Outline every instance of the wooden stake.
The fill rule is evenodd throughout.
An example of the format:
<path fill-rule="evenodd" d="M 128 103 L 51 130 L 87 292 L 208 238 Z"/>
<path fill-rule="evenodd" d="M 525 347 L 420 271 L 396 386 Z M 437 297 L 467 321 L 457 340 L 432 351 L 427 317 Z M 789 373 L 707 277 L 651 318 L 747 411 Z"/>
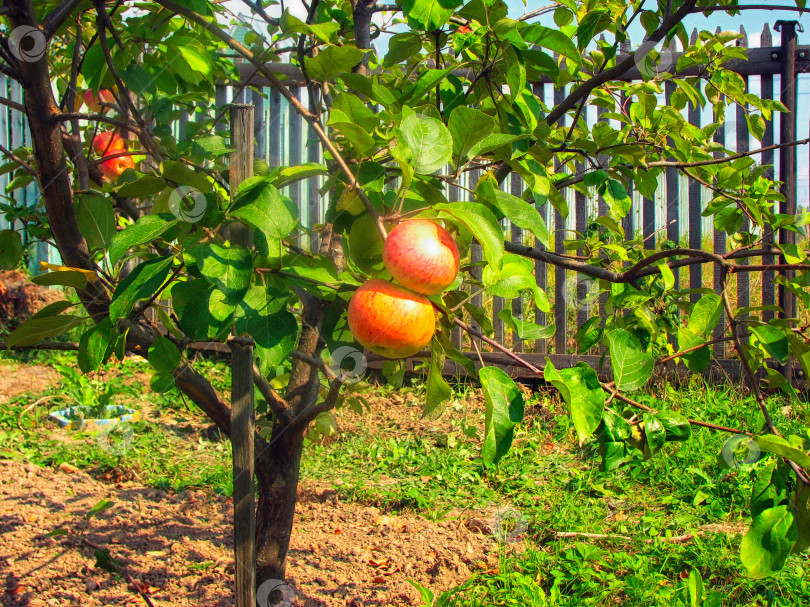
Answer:
<path fill-rule="evenodd" d="M 235 607 L 256 607 L 256 536 L 254 435 L 255 431 L 255 409 L 253 385 L 253 341 L 247 338 L 235 338 L 230 341 L 232 353 L 232 390 L 231 435 L 233 459 L 234 493 L 235 603 Z M 252 105 L 235 105 L 231 105 L 231 144 L 235 151 L 231 154 L 230 171 L 230 189 L 233 198 L 240 183 L 253 175 L 253 143 L 254 109 Z M 232 245 L 252 247 L 252 233 L 249 227 L 243 224 L 232 224 L 230 232 Z"/>

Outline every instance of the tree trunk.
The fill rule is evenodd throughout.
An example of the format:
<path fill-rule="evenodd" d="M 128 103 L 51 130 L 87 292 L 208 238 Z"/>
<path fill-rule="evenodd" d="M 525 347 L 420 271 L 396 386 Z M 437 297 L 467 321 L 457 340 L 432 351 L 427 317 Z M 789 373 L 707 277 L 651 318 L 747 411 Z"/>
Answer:
<path fill-rule="evenodd" d="M 269 444 L 273 446 L 257 456 L 256 474 L 259 488 L 256 535 L 257 543 L 257 584 L 261 585 L 266 580 L 285 580 L 286 561 L 294 519 L 304 438 L 300 431 L 290 429 L 288 425 L 276 424 Z"/>

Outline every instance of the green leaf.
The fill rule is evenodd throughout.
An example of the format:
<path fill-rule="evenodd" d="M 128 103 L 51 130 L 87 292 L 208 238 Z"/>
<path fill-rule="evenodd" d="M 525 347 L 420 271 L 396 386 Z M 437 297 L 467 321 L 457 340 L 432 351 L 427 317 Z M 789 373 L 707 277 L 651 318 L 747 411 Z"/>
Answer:
<path fill-rule="evenodd" d="M 498 317 L 522 340 L 533 340 L 551 338 L 554 334 L 556 329 L 555 325 L 551 325 L 544 327 L 521 319 L 514 316 L 510 308 L 505 308 L 498 313 Z"/>
<path fill-rule="evenodd" d="M 152 344 L 149 349 L 148 356 L 149 363 L 160 373 L 171 373 L 179 366 L 181 359 L 181 354 L 178 348 L 172 341 L 165 337 L 159 336 Z"/>
<path fill-rule="evenodd" d="M 615 219 L 623 219 L 629 212 L 632 205 L 632 200 L 624 187 L 619 181 L 612 179 L 608 179 L 605 184 L 604 189 L 601 193 L 610 210 L 610 215 Z"/>
<path fill-rule="evenodd" d="M 695 373 L 701 373 L 707 369 L 711 359 L 711 350 L 706 346 L 683 355 L 681 358 L 689 370 Z M 678 327 L 678 346 L 681 351 L 696 347 L 706 342 L 705 338 L 694 334 L 689 328 Z"/>
<path fill-rule="evenodd" d="M 759 579 L 771 576 L 782 569 L 798 536 L 796 525 L 793 514 L 787 505 L 781 505 L 765 510 L 753 519 L 752 526 L 742 539 L 741 546 L 741 559 L 748 572 L 749 576 Z"/>
<path fill-rule="evenodd" d="M 635 390 L 643 386 L 651 376 L 654 368 L 654 357 L 644 352 L 638 339 L 624 329 L 614 329 L 608 334 L 612 370 L 617 389 L 622 390 Z"/>
<path fill-rule="evenodd" d="M 666 430 L 660 420 L 654 414 L 645 411 L 642 415 L 644 426 L 644 431 L 646 439 L 647 455 L 651 456 L 658 452 L 664 444 L 666 440 Z"/>
<path fill-rule="evenodd" d="M 175 182 L 179 185 L 189 186 L 204 194 L 212 193 L 214 189 L 212 182 L 206 173 L 194 169 L 179 161 L 165 160 L 162 165 L 162 178 Z"/>
<path fill-rule="evenodd" d="M 363 127 L 351 122 L 335 122 L 330 125 L 346 138 L 357 150 L 361 156 L 369 155 L 373 150 L 375 146 L 374 138 Z"/>
<path fill-rule="evenodd" d="M 170 228 L 179 222 L 174 216 L 167 214 L 145 215 L 141 217 L 134 223 L 115 235 L 111 240 L 109 251 L 110 263 L 115 264 L 122 258 L 131 247 L 154 242 L 162 234 Z"/>
<path fill-rule="evenodd" d="M 249 288 L 253 272 L 253 267 L 251 253 L 247 249 L 239 247 L 226 248 L 215 244 L 195 246 L 197 265 L 202 276 L 210 283 L 225 294 L 232 302 L 241 299 Z"/>
<path fill-rule="evenodd" d="M 424 96 L 432 91 L 455 69 L 455 64 L 443 69 L 429 69 L 425 70 L 416 82 L 412 89 L 406 90 L 406 93 L 399 98 L 398 102 L 402 105 L 412 102 L 421 102 Z"/>
<path fill-rule="evenodd" d="M 707 336 L 712 332 L 719 322 L 723 305 L 721 297 L 714 293 L 710 293 L 703 296 L 694 306 L 689 318 L 688 327 L 691 332 L 698 336 Z"/>
<path fill-rule="evenodd" d="M 360 49 L 353 45 L 339 46 L 329 45 L 313 58 L 307 57 L 305 62 L 308 76 L 314 80 L 321 82 L 328 82 L 344 72 L 351 72 L 353 67 L 357 65 L 368 51 Z"/>
<path fill-rule="evenodd" d="M 784 438 L 769 434 L 755 437 L 755 441 L 763 451 L 777 455 L 793 461 L 804 469 L 810 469 L 810 457 L 802 450 L 793 446 Z"/>
<path fill-rule="evenodd" d="M 572 41 L 570 37 L 560 31 L 536 24 L 532 25 L 523 29 L 521 33 L 523 39 L 529 44 L 534 44 L 541 47 L 549 49 L 569 59 L 577 64 L 581 61 L 581 56 L 579 51 Z"/>
<path fill-rule="evenodd" d="M 248 290 L 237 309 L 235 330 L 239 334 L 246 334 L 253 338 L 263 364 L 269 367 L 281 364 L 294 349 L 298 333 L 298 324 L 295 317 L 286 308 L 291 295 L 263 285 L 255 285 Z"/>
<path fill-rule="evenodd" d="M 379 124 L 379 117 L 356 95 L 348 93 L 340 93 L 335 96 L 330 112 L 330 116 L 327 125 L 337 124 L 343 122 L 353 123 L 368 132 L 372 132 Z"/>
<path fill-rule="evenodd" d="M 113 331 L 109 317 L 91 328 L 82 335 L 79 341 L 78 363 L 80 368 L 83 373 L 88 373 L 97 370 L 107 359 L 111 344 Z"/>
<path fill-rule="evenodd" d="M 794 491 L 791 500 L 793 507 L 793 513 L 796 521 L 797 533 L 797 540 L 792 549 L 792 553 L 801 553 L 810 548 L 810 510 L 808 507 L 808 495 L 803 491 L 804 487 L 800 484 Z"/>
<path fill-rule="evenodd" d="M 408 24 L 413 28 L 427 31 L 431 31 L 439 29 L 445 25 L 453 14 L 454 10 L 462 5 L 462 0 L 398 0 L 397 3 L 402 9 L 403 14 L 407 16 Z"/>
<path fill-rule="evenodd" d="M 156 393 L 166 393 L 176 386 L 174 375 L 169 372 L 157 372 L 150 378 L 150 389 Z"/>
<path fill-rule="evenodd" d="M 523 420 L 524 410 L 523 398 L 520 390 L 513 380 L 504 371 L 497 367 L 486 366 L 479 369 L 479 379 L 485 398 L 486 409 L 485 416 L 485 432 L 482 456 L 486 463 L 497 463 L 509 450 L 512 443 L 515 425 Z"/>
<path fill-rule="evenodd" d="M 235 305 L 228 303 L 226 295 L 203 279 L 196 279 L 173 286 L 172 291 L 172 302 L 179 321 L 180 328 L 191 338 L 197 340 L 216 339 L 226 335 L 233 323 Z"/>
<path fill-rule="evenodd" d="M 286 203 L 277 188 L 266 177 L 254 177 L 241 182 L 230 215 L 246 221 L 263 232 L 268 239 L 280 239 L 288 236 L 297 225 L 297 217 L 290 205 Z"/>
<path fill-rule="evenodd" d="M 511 144 L 528 138 L 528 134 L 515 135 L 500 133 L 495 133 L 486 137 L 481 141 L 472 146 L 466 155 L 466 159 L 474 158 L 477 156 L 485 154 L 503 146 Z"/>
<path fill-rule="evenodd" d="M 97 249 L 105 247 L 116 233 L 116 220 L 111 200 L 103 196 L 91 194 L 78 194 L 77 199 L 76 219 L 81 233 L 86 240 L 91 249 Z"/>
<path fill-rule="evenodd" d="M 764 349 L 771 357 L 781 364 L 786 364 L 789 356 L 789 343 L 787 335 L 783 331 L 776 327 L 768 325 L 752 325 L 750 329 Z"/>
<path fill-rule="evenodd" d="M 496 270 L 491 264 L 484 267 L 482 275 L 483 283 L 492 295 L 512 299 L 519 297 L 525 291 L 532 293 L 536 307 L 546 313 L 550 312 L 550 305 L 544 291 L 537 286 L 534 274 L 534 265 L 530 259 L 513 254 L 507 254 L 503 257 L 501 270 Z"/>
<path fill-rule="evenodd" d="M 571 368 L 557 370 L 549 359 L 544 370 L 544 376 L 562 395 L 570 409 L 573 422 L 581 445 L 594 433 L 601 423 L 604 413 L 605 395 L 596 373 L 587 363 L 581 362 Z"/>
<path fill-rule="evenodd" d="M 666 410 L 658 411 L 655 416 L 663 427 L 666 433 L 666 440 L 669 442 L 683 442 L 687 440 L 691 437 L 691 426 L 686 417 L 677 412 Z"/>
<path fill-rule="evenodd" d="M 466 157 L 467 152 L 491 134 L 495 126 L 494 118 L 478 110 L 464 106 L 458 106 L 452 111 L 448 120 L 448 127 L 453 138 L 453 155 L 462 160 Z"/>
<path fill-rule="evenodd" d="M 60 300 L 46 306 L 34 314 L 31 318 L 39 318 L 55 316 L 76 305 L 72 302 L 68 300 Z"/>
<path fill-rule="evenodd" d="M 519 95 L 520 95 L 526 86 L 526 69 L 523 58 L 518 50 L 511 43 L 503 42 L 503 60 L 505 64 L 505 71 L 507 83 L 509 87 L 509 91 L 508 100 L 513 101 Z"/>
<path fill-rule="evenodd" d="M 277 187 L 280 188 L 311 177 L 322 176 L 328 174 L 328 168 L 321 164 L 313 162 L 309 162 L 300 165 L 288 167 L 283 167 L 279 169 L 272 183 Z"/>
<path fill-rule="evenodd" d="M 168 276 L 174 257 L 161 257 L 144 262 L 139 265 L 122 281 L 116 287 L 109 309 L 109 316 L 112 323 L 129 314 L 135 302 L 153 296 L 162 285 Z"/>
<path fill-rule="evenodd" d="M 410 152 L 410 160 L 415 172 L 419 174 L 432 174 L 446 165 L 452 160 L 453 138 L 449 130 L 438 119 L 411 114 L 403 120 L 400 129 L 403 140 Z"/>
<path fill-rule="evenodd" d="M 495 188 L 495 204 L 504 215 L 510 222 L 519 227 L 528 230 L 548 249 L 550 245 L 550 241 L 549 232 L 545 221 L 537 209 L 526 201 L 511 194 Z"/>
<path fill-rule="evenodd" d="M 691 570 L 688 581 L 688 586 L 690 598 L 690 607 L 702 607 L 704 604 L 704 588 L 702 579 L 700 573 L 696 568 Z"/>
<path fill-rule="evenodd" d="M 62 334 L 85 320 L 85 318 L 72 315 L 62 315 L 31 319 L 18 326 L 6 340 L 7 347 L 25 347 L 34 345 L 46 339 L 54 337 Z"/>
<path fill-rule="evenodd" d="M 608 408 L 604 413 L 597 435 L 600 446 L 600 451 L 602 458 L 602 470 L 606 472 L 616 469 L 631 456 L 626 441 L 632 437 L 633 432 L 631 427 L 626 420 Z"/>
<path fill-rule="evenodd" d="M 445 354 L 441 346 L 434 341 L 431 350 L 431 359 L 427 377 L 426 390 L 426 398 L 423 413 L 423 417 L 435 416 L 441 409 L 441 405 L 447 401 L 452 397 L 452 390 L 448 383 L 443 378 L 442 373 L 445 361 Z"/>
<path fill-rule="evenodd" d="M 469 231 L 482 246 L 484 257 L 489 265 L 493 267 L 496 271 L 500 271 L 504 254 L 504 243 L 503 230 L 491 211 L 481 204 L 464 201 L 452 203 L 441 203 L 434 206 L 434 210 L 439 211 L 441 216 L 446 217 L 459 223 Z"/>
<path fill-rule="evenodd" d="M 406 32 L 393 35 L 389 40 L 388 45 L 388 50 L 382 62 L 384 68 L 389 68 L 408 59 L 420 52 L 422 45 L 421 37 L 415 32 Z"/>
<path fill-rule="evenodd" d="M 114 502 L 107 499 L 103 499 L 94 505 L 87 513 L 84 517 L 88 520 L 113 506 Z"/>
<path fill-rule="evenodd" d="M 21 236 L 17 231 L 8 229 L 0 231 L 0 269 L 5 270 L 12 270 L 16 268 L 22 258 L 23 249 Z"/>
<path fill-rule="evenodd" d="M 158 176 L 149 174 L 138 178 L 121 186 L 117 190 L 117 195 L 125 197 L 145 198 L 160 192 L 166 188 L 167 184 L 165 180 Z"/>
<path fill-rule="evenodd" d="M 578 350 L 580 354 L 584 353 L 599 343 L 603 334 L 603 330 L 600 326 L 602 319 L 599 317 L 594 317 L 587 320 L 578 330 L 575 337 L 577 342 Z"/>
<path fill-rule="evenodd" d="M 61 270 L 38 275 L 30 278 L 30 281 L 41 286 L 63 286 L 72 287 L 80 290 L 86 288 L 88 281 L 88 274 L 83 271 L 77 270 Z"/>

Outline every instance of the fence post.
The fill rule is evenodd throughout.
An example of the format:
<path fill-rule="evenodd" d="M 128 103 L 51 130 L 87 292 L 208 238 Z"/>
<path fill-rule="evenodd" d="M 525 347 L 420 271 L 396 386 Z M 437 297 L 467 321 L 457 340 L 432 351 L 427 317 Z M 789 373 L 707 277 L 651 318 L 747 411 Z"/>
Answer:
<path fill-rule="evenodd" d="M 797 79 L 796 75 L 797 29 L 802 30 L 801 25 L 796 21 L 776 21 L 775 29 L 781 32 L 781 100 L 789 112 L 780 114 L 780 144 L 796 141 L 797 121 Z M 797 173 L 796 150 L 794 146 L 780 148 L 780 179 L 783 183 L 782 190 L 785 200 L 780 203 L 780 214 L 796 216 Z M 778 286 L 778 303 L 782 311 L 782 318 L 793 318 L 795 314 L 795 296 L 783 285 Z M 795 234 L 782 227 L 779 231 L 778 241 L 782 245 L 795 244 Z M 792 383 L 792 364 L 790 360 L 783 369 L 788 379 Z M 784 275 L 789 281 L 792 277 L 793 272 L 785 271 Z M 786 264 L 785 256 L 781 254 L 779 263 Z"/>
<path fill-rule="evenodd" d="M 762 306 L 775 305 L 775 294 L 774 285 L 775 271 L 766 269 L 762 274 Z M 774 99 L 774 75 L 762 75 L 761 80 L 761 99 Z M 773 149 L 763 153 L 761 157 L 762 164 L 770 167 L 764 175 L 768 179 L 774 179 L 774 154 Z M 766 128 L 761 143 L 764 148 L 774 145 L 774 131 L 773 120 L 766 121 Z M 772 47 L 773 44 L 771 30 L 766 22 L 761 35 L 761 47 Z M 774 242 L 774 233 L 766 232 L 763 236 L 763 245 L 767 248 L 772 246 Z M 767 322 L 773 318 L 773 312 L 765 309 L 762 313 L 763 322 Z M 769 265 L 775 263 L 773 255 L 767 255 L 762 258 L 762 264 Z M 773 53 L 772 60 L 778 60 L 778 53 Z"/>
<path fill-rule="evenodd" d="M 256 603 L 255 485 L 254 481 L 255 455 L 254 451 L 255 411 L 253 384 L 253 341 L 249 338 L 235 338 L 230 341 L 232 353 L 231 367 L 232 371 L 231 437 L 233 456 L 234 497 L 235 603 L 235 607 L 254 607 Z M 230 190 L 233 197 L 240 183 L 253 175 L 253 157 L 254 109 L 252 105 L 235 104 L 230 107 L 231 121 L 231 145 L 234 150 L 230 163 Z M 245 247 L 252 247 L 252 232 L 245 224 L 233 224 L 230 232 L 233 244 Z"/>

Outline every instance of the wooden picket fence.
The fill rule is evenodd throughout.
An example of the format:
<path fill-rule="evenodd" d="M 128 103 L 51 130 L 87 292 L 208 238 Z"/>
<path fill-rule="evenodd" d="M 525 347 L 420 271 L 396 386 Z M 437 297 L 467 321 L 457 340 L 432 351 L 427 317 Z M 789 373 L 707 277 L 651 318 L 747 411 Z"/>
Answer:
<path fill-rule="evenodd" d="M 793 111 L 768 123 L 761 143 L 750 136 L 744 108 L 732 108 L 714 139 L 737 153 L 797 139 L 798 117 L 810 116 L 810 101 L 797 92 L 810 82 L 810 47 L 798 46 L 794 22 L 779 22 L 782 43 L 775 47 L 770 27 L 766 23 L 757 48 L 749 48 L 746 36 L 737 43 L 746 49 L 748 61 L 733 62 L 729 67 L 744 77 L 748 91 L 765 99 L 778 99 Z M 544 326 L 551 323 L 557 326 L 553 337 L 526 342 L 511 334 L 497 314 L 507 305 L 503 298 L 474 294 L 471 304 L 484 308 L 492 319 L 496 340 L 540 362 L 548 355 L 566 366 L 583 359 L 598 363 L 598 351 L 587 357 L 577 356 L 574 336 L 579 326 L 594 315 L 605 315 L 606 294 L 600 294 L 597 281 L 538 261 L 535 266 L 537 285 L 546 292 L 553 308 L 549 316 L 538 310 L 528 296 L 510 302 L 512 315 Z M 237 85 L 217 87 L 215 104 L 182 116 L 175 125 L 178 135 L 188 121 L 219 115 L 226 130 L 229 102 L 254 104 L 255 157 L 272 165 L 294 165 L 322 160 L 321 148 L 315 136 L 282 96 L 248 64 L 239 65 L 243 81 Z M 625 232 L 645 239 L 649 249 L 665 238 L 693 249 L 708 246 L 720 254 L 727 251 L 726 234 L 715 230 L 711 218 L 700 215 L 713 193 L 679 173 L 677 169 L 666 170 L 654 199 L 648 199 L 631 190 L 632 210 L 622 222 Z M 553 236 L 552 251 L 564 253 L 564 241 L 573 239 L 574 232 L 583 233 L 596 215 L 606 213 L 606 204 L 599 196 L 564 191 L 571 212 L 564 218 L 548 204 L 539 207 Z M 803 170 L 801 197 L 795 147 L 775 153 L 771 151 L 753 157 L 763 164 L 774 165 L 768 175 L 784 182 L 783 190 L 788 200 L 782 211 L 793 213 L 808 203 L 807 170 Z M 318 193 L 324 179 L 314 177 L 287 187 L 285 192 L 299 207 L 302 226 L 307 228 L 323 221 L 329 197 Z M 738 273 L 736 280 L 736 306 L 777 304 L 772 272 L 766 272 L 760 281 L 757 274 Z M 21 114 L 3 106 L 0 110 L 0 144 L 9 149 L 29 143 Z M 709 265 L 693 265 L 675 272 L 680 288 L 719 287 L 720 275 Z M 307 105 L 307 92 L 294 65 L 272 64 L 272 69 L 284 73 L 294 95 Z M 471 170 L 446 192 L 450 201 L 467 199 L 480 174 Z M 560 103 L 569 90 L 555 89 L 549 80 L 533 83 L 536 94 L 549 105 Z M 540 247 L 531 235 L 503 220 L 504 235 L 514 243 Z M 691 107 L 686 110 L 690 124 L 700 127 L 712 122 L 711 110 Z M 737 375 L 736 364 L 727 360 L 726 343 L 715 344 L 713 354 L 726 373 Z M 8 98 L 20 101 L 19 86 L 0 76 L 0 85 Z M 32 257 L 32 270 L 40 259 L 52 261 L 56 257 L 50 247 L 38 246 Z M 679 52 L 674 46 L 664 51 L 659 68 L 663 71 L 678 60 Z M 515 173 L 502 186 L 519 197 L 525 185 Z M 15 194 L 18 203 L 37 204 L 36 187 Z M 469 339 L 457 331 L 453 338 L 460 350 L 475 351 Z M 583 116 L 591 124 L 601 119 L 602 110 L 592 109 Z M 675 87 L 667 83 L 658 103 L 668 103 Z M 630 82 L 642 79 L 638 67 L 622 78 Z M 482 261 L 481 248 L 473 244 L 472 262 Z M 508 365 L 484 346 L 488 359 Z M 8 186 L 9 175 L 1 175 L 0 186 Z M 768 263 L 773 260 L 753 258 L 749 263 Z M 808 124 L 802 124 L 802 136 L 807 136 Z M 480 277 L 481 267 L 472 269 Z M 629 42 L 621 51 L 628 53 Z"/>

